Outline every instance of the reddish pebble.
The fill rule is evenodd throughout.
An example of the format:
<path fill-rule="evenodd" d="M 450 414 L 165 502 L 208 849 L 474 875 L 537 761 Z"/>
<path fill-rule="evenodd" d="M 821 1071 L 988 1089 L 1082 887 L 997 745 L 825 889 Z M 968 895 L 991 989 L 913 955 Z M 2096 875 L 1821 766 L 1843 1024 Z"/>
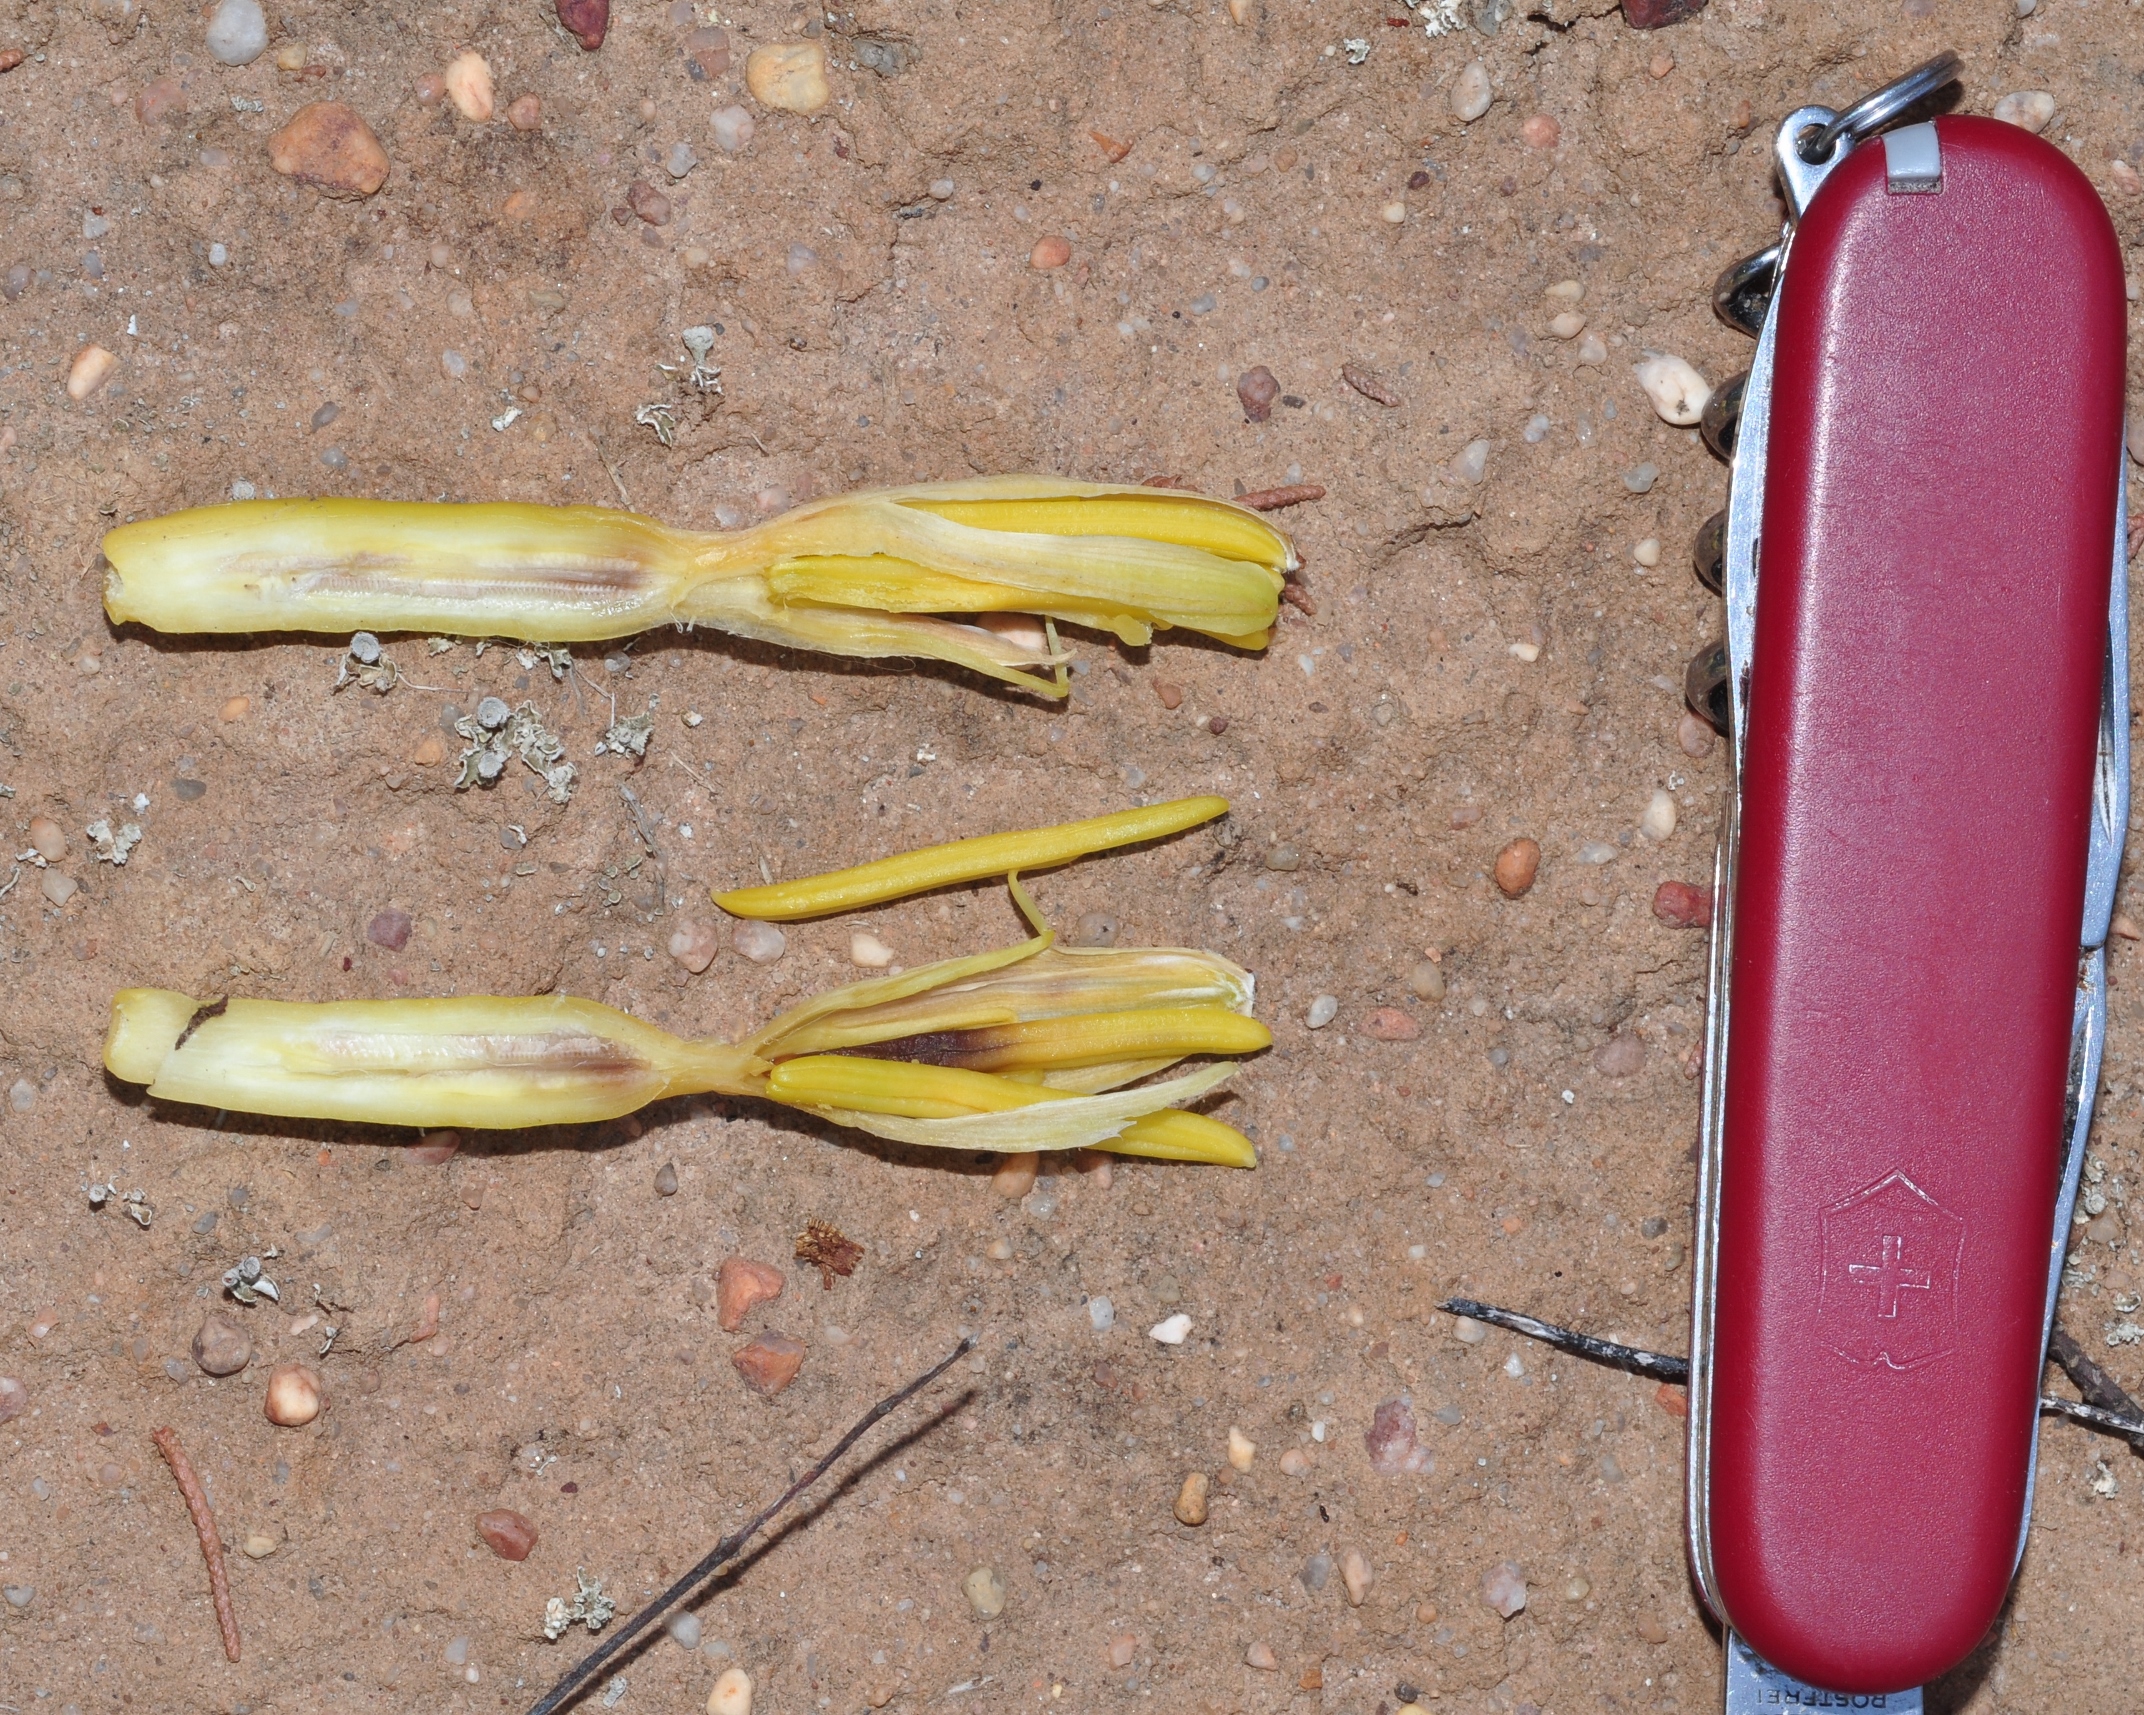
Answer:
<path fill-rule="evenodd" d="M 188 109 L 185 94 L 177 79 L 167 76 L 154 79 L 140 90 L 135 97 L 134 106 L 138 121 L 145 126 L 155 125 L 165 120 L 183 116 Z"/>
<path fill-rule="evenodd" d="M 1682 752 L 1696 760 L 1709 756 L 1714 744 L 1715 732 L 1709 724 L 1694 714 L 1686 712 L 1679 719 L 1677 727 L 1677 743 Z"/>
<path fill-rule="evenodd" d="M 367 937 L 371 942 L 388 950 L 399 951 L 406 946 L 412 933 L 413 921 L 409 913 L 397 908 L 390 908 L 377 913 L 368 927 Z"/>
<path fill-rule="evenodd" d="M 593 52 L 601 47 L 606 35 L 610 9 L 610 0 L 556 0 L 556 11 L 560 24 L 577 39 L 583 50 Z"/>
<path fill-rule="evenodd" d="M 419 104 L 426 107 L 435 107 L 446 98 L 446 84 L 442 75 L 435 73 L 428 73 L 415 80 L 413 92 Z"/>
<path fill-rule="evenodd" d="M 689 33 L 682 44 L 689 74 L 696 81 L 707 81 L 721 76 L 729 70 L 732 56 L 730 40 L 726 29 L 702 26 Z"/>
<path fill-rule="evenodd" d="M 780 1393 L 793 1381 L 801 1366 L 806 1350 L 803 1342 L 778 1332 L 760 1336 L 732 1355 L 732 1364 L 749 1387 L 764 1396 L 771 1397 Z"/>
<path fill-rule="evenodd" d="M 1623 0 L 1622 8 L 1627 24 L 1635 30 L 1652 30 L 1675 25 L 1691 19 L 1704 9 L 1707 0 Z"/>
<path fill-rule="evenodd" d="M 1710 928 L 1713 916 L 1713 897 L 1711 891 L 1686 882 L 1664 881 L 1656 889 L 1652 907 L 1656 917 L 1665 924 L 1681 928 Z"/>
<path fill-rule="evenodd" d="M 533 1522 L 519 1513 L 509 1509 L 496 1509 L 479 1514 L 475 1521 L 476 1532 L 483 1542 L 501 1559 L 516 1562 L 525 1561 L 538 1542 L 538 1531 Z"/>
<path fill-rule="evenodd" d="M 509 106 L 506 116 L 511 127 L 520 132 L 533 132 L 541 128 L 542 120 L 542 105 L 540 97 L 533 94 L 525 94 L 515 99 Z"/>
<path fill-rule="evenodd" d="M 1051 234 L 1039 239 L 1030 252 L 1030 266 L 1038 270 L 1052 270 L 1063 266 L 1070 260 L 1071 248 L 1069 240 L 1060 235 Z"/>
<path fill-rule="evenodd" d="M 1157 679 L 1152 683 L 1155 693 L 1165 709 L 1174 710 L 1180 706 L 1183 700 L 1183 691 L 1181 685 Z"/>
<path fill-rule="evenodd" d="M 1664 1411 L 1675 1418 L 1687 1418 L 1688 1412 L 1687 1394 L 1683 1388 L 1664 1382 L 1657 1387 L 1654 1397 L 1657 1405 Z"/>
<path fill-rule="evenodd" d="M 1521 128 L 1522 136 L 1528 146 L 1537 149 L 1551 149 L 1559 143 L 1561 134 L 1560 125 L 1552 116 L 1537 113 L 1524 121 Z"/>
<path fill-rule="evenodd" d="M 626 192 L 626 203 L 631 212 L 649 225 L 656 227 L 667 225 L 672 217 L 672 206 L 668 198 L 645 181 L 636 181 Z"/>
<path fill-rule="evenodd" d="M 734 1255 L 724 1261 L 718 1273 L 717 1288 L 718 1325 L 726 1332 L 738 1332 L 753 1307 L 781 1297 L 785 1283 L 783 1275 L 772 1266 Z"/>
<path fill-rule="evenodd" d="M 285 1363 L 274 1366 L 269 1372 L 264 1399 L 264 1410 L 269 1422 L 282 1427 L 301 1427 L 313 1421 L 325 1407 L 327 1400 L 321 1379 L 316 1371 L 302 1364 Z"/>
<path fill-rule="evenodd" d="M 1267 366 L 1258 365 L 1239 375 L 1236 391 L 1247 420 L 1256 423 L 1266 422 L 1280 391 L 1279 383 Z"/>
<path fill-rule="evenodd" d="M 419 1165 L 440 1165 L 451 1159 L 461 1149 L 462 1139 L 458 1132 L 451 1130 L 441 1130 L 428 1133 L 416 1144 L 408 1147 L 405 1152 L 407 1161 Z"/>
<path fill-rule="evenodd" d="M 334 102 L 316 102 L 300 108 L 269 141 L 271 168 L 333 197 L 364 197 L 376 193 L 389 177 L 390 163 L 385 151 L 364 119 L 348 106 Z"/>
<path fill-rule="evenodd" d="M 1363 1026 L 1363 1033 L 1376 1040 L 1397 1042 L 1416 1040 L 1421 1034 L 1419 1022 L 1403 1009 L 1389 1007 L 1378 1009 L 1371 1013 Z"/>
<path fill-rule="evenodd" d="M 672 958 L 689 972 L 696 975 L 705 972 L 719 953 L 720 935 L 715 925 L 699 920 L 688 920 L 673 931 L 668 942 L 668 950 Z"/>
<path fill-rule="evenodd" d="M 17 47 L 0 50 L 0 73 L 12 71 L 24 63 L 26 58 L 25 52 Z"/>
<path fill-rule="evenodd" d="M 1383 1475 L 1417 1474 L 1431 1468 L 1431 1454 L 1419 1444 L 1417 1425 L 1410 1404 L 1403 1397 L 1382 1401 L 1375 1407 L 1370 1427 L 1364 1433 L 1364 1444 L 1374 1470 Z"/>
<path fill-rule="evenodd" d="M 1494 879 L 1497 886 L 1507 897 L 1516 898 L 1526 893 L 1533 885 L 1538 872 L 1541 854 L 1539 844 L 1531 838 L 1522 836 L 1508 843 L 1498 855 L 1494 867 Z"/>
<path fill-rule="evenodd" d="M 1218 736 L 1226 732 L 1230 723 L 1230 716 L 1217 714 L 1209 717 L 1207 721 L 1207 728 L 1213 734 Z"/>

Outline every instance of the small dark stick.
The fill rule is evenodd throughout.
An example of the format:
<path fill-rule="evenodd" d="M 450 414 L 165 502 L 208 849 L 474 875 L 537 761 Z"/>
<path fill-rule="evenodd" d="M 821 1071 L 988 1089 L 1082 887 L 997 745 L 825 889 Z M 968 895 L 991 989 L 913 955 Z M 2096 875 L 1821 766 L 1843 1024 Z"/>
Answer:
<path fill-rule="evenodd" d="M 234 1664 L 240 1660 L 241 1642 L 218 1534 L 210 1503 L 174 1429 L 163 1426 L 152 1432 L 152 1441 L 171 1469 L 194 1525 L 209 1574 L 211 1593 L 227 1659 Z"/>
<path fill-rule="evenodd" d="M 2144 1417 L 2144 1409 L 2089 1356 L 2080 1344 L 2059 1325 L 2051 1333 L 2049 1354 L 2083 1394 L 2087 1405 L 2115 1418 L 2135 1422 Z M 2144 1441 L 2132 1437 L 2132 1453 L 2144 1458 Z M 2082 1419 L 2102 1427 L 2112 1427 L 2093 1419 Z"/>
<path fill-rule="evenodd" d="M 869 1429 L 943 1375 L 958 1359 L 974 1349 L 977 1339 L 968 1335 L 944 1359 L 874 1405 L 830 1449 L 755 1517 L 719 1542 L 714 1549 L 572 1669 L 527 1714 L 551 1715 L 592 1682 L 605 1665 L 723 1564 L 735 1556 L 751 1538 L 829 1470 Z"/>
<path fill-rule="evenodd" d="M 1687 1359 L 1617 1344 L 1533 1318 L 1524 1314 L 1464 1298 L 1452 1298 L 1440 1305 L 1445 1311 L 1517 1332 L 1577 1356 L 1676 1384 L 1687 1384 L 1689 1367 Z"/>

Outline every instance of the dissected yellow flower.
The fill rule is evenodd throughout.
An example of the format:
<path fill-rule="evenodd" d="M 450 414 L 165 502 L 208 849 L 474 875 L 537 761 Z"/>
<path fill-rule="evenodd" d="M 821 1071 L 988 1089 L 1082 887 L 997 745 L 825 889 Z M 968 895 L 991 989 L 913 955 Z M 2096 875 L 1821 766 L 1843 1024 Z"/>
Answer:
<path fill-rule="evenodd" d="M 1289 540 L 1256 513 L 1227 502 L 1175 491 L 1011 476 L 854 493 L 809 503 L 749 530 L 714 535 L 676 530 L 627 512 L 587 506 L 417 504 L 343 499 L 244 502 L 190 510 L 122 526 L 104 537 L 109 616 L 174 633 L 407 631 L 567 642 L 615 638 L 664 624 L 705 625 L 773 643 L 851 656 L 939 658 L 1036 691 L 1063 694 L 1064 683 L 1034 676 L 1067 660 L 1063 652 L 966 622 L 986 613 L 1020 613 L 1107 630 L 1133 645 L 1178 626 L 1254 650 L 1265 645 L 1285 572 L 1298 564 Z"/>
<path fill-rule="evenodd" d="M 255 1113 L 408 1125 L 513 1128 L 610 1119 L 663 1097 L 705 1092 L 767 1099 L 894 1140 L 937 1147 L 1017 1153 L 1090 1147 L 1167 1159 L 1255 1166 L 1255 1150 L 1234 1128 L 1178 1108 L 1223 1084 L 1238 1057 L 1270 1046 L 1270 1032 L 1252 1016 L 1253 977 L 1218 954 L 1179 949 L 1059 948 L 1012 872 L 1007 885 L 1040 932 L 1020 945 L 845 985 L 800 1004 L 739 1044 L 680 1039 L 602 1004 L 568 997 L 435 999 L 301 1004 L 239 999 L 205 1005 L 174 991 L 135 988 L 116 995 L 104 1059 L 109 1071 L 163 1099 Z M 1225 800 L 1191 800 L 1108 818 L 945 845 L 856 870 L 798 881 L 763 914 L 798 916 L 962 879 L 976 847 L 1000 861 L 1055 861 L 1191 825 L 1227 808 Z M 1189 1058 L 1207 1063 L 1149 1083 Z"/>

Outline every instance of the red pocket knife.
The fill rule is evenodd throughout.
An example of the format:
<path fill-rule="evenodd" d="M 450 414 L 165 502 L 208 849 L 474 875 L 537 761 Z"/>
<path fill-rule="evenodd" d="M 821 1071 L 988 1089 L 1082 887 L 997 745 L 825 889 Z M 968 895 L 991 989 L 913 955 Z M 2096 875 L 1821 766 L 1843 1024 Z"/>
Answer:
<path fill-rule="evenodd" d="M 1692 1358 L 1688 1522 L 1698 1587 L 1729 1630 L 1727 1708 L 1921 1708 L 1918 1686 L 1961 1662 L 1995 1621 L 2022 1553 L 2035 1473 L 2037 1401 L 2106 1028 L 2104 953 L 2127 818 L 2129 712 L 2121 468 L 2126 302 L 2116 232 L 2088 180 L 2058 149 L 2017 127 L 1967 116 L 1911 122 L 1959 70 L 1947 54 L 1843 113 L 1810 106 L 1787 116 L 1775 148 L 1789 219 L 1781 244 L 1722 276 L 1720 313 L 1759 338 L 1750 375 L 1716 397 L 1707 436 L 1733 453 L 1730 505 L 1700 541 L 1726 602 L 1726 644 L 1691 665 L 1692 703 L 1730 733 L 1736 780 L 1720 853 L 1710 986 Z"/>

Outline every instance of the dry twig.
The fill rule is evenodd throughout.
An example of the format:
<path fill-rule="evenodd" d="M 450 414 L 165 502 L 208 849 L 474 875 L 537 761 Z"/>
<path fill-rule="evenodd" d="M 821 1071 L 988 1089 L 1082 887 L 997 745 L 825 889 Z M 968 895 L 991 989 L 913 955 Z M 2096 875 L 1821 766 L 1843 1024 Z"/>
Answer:
<path fill-rule="evenodd" d="M 220 1542 L 209 1500 L 174 1429 L 160 1426 L 150 1438 L 171 1468 L 196 1530 L 209 1575 L 212 1598 L 227 1659 L 234 1664 L 240 1660 L 241 1643 Z"/>
<path fill-rule="evenodd" d="M 1255 491 L 1235 497 L 1235 505 L 1262 512 L 1325 499 L 1327 491 L 1321 483 L 1299 483 Z"/>

